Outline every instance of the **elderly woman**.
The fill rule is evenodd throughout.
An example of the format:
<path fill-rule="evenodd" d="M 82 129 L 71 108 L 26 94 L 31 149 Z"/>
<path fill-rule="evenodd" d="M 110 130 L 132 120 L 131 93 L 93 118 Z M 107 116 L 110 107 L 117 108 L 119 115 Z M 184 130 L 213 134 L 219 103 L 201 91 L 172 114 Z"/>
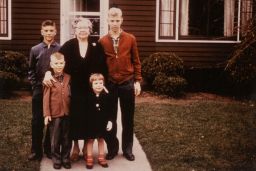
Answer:
<path fill-rule="evenodd" d="M 70 131 L 71 138 L 74 142 L 73 151 L 72 150 L 71 160 L 75 161 L 79 159 L 79 155 L 80 149 L 79 150 L 78 140 L 86 140 L 87 138 L 86 124 L 87 114 L 87 101 L 86 101 L 89 90 L 89 78 L 92 73 L 101 73 L 106 76 L 107 70 L 105 61 L 103 48 L 101 46 L 98 42 L 94 42 L 90 36 L 92 29 L 92 24 L 89 19 L 83 18 L 79 18 L 74 22 L 75 34 L 76 37 L 65 42 L 59 51 L 64 55 L 66 63 L 65 72 L 71 75 L 71 94 L 70 125 Z M 51 82 L 53 79 L 49 73 L 45 76 L 44 82 L 47 86 L 51 86 Z M 84 142 L 83 152 L 85 158 L 86 154 L 86 145 Z"/>

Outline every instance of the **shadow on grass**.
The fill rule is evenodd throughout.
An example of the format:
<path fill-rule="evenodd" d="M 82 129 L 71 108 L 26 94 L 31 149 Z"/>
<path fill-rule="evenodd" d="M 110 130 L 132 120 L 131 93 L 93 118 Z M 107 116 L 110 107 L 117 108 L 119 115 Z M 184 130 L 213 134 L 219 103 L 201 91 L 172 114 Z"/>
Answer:
<path fill-rule="evenodd" d="M 153 171 L 192 170 L 256 170 L 256 115 L 255 117 L 256 106 L 248 103 L 242 103 L 237 101 L 226 103 L 215 101 L 201 101 L 183 105 L 154 103 L 155 102 L 146 102 L 138 103 L 136 107 L 135 120 L 135 132 L 151 164 Z"/>
<path fill-rule="evenodd" d="M 1 139 L 0 144 L 0 171 L 38 171 L 40 166 L 40 162 L 29 162 L 27 159 L 30 150 L 31 136 L 31 103 L 23 101 L 15 100 L 0 100 L 0 126 L 1 124 L 0 135 Z"/>

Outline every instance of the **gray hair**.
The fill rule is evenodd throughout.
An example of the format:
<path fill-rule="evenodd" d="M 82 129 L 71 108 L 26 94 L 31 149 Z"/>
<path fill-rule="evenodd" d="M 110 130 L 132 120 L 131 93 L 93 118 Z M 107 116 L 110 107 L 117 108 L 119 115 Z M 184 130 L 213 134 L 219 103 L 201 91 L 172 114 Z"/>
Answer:
<path fill-rule="evenodd" d="M 76 17 L 72 23 L 72 26 L 74 29 L 77 28 L 77 24 L 81 22 L 83 22 L 87 24 L 89 28 L 91 34 L 92 32 L 92 23 L 89 19 L 82 17 L 78 17 L 77 19 Z"/>

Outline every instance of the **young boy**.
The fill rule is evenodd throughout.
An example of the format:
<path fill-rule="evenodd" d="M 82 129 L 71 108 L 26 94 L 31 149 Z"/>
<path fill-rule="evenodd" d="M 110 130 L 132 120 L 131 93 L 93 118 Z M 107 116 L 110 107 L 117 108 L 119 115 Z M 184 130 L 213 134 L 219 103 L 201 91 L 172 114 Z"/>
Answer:
<path fill-rule="evenodd" d="M 71 168 L 70 158 L 69 158 L 71 147 L 71 141 L 69 135 L 69 123 L 70 125 L 69 116 L 70 94 L 70 86 L 69 88 L 70 76 L 63 71 L 65 64 L 64 55 L 58 52 L 51 54 L 50 65 L 54 73 L 54 77 L 56 81 L 52 87 L 44 87 L 43 101 L 43 105 L 44 117 L 45 125 L 49 125 L 51 144 L 51 150 L 53 165 L 54 169 L 60 169 L 62 165 L 66 170 Z"/>
<path fill-rule="evenodd" d="M 113 109 L 111 113 L 113 120 L 113 128 L 107 135 L 105 140 L 107 144 L 108 152 L 106 159 L 110 160 L 114 158 L 118 153 L 119 147 L 119 142 L 116 136 L 117 130 L 117 125 L 116 121 L 117 117 L 117 113 L 118 97 L 120 101 L 120 105 L 122 113 L 122 147 L 123 155 L 127 160 L 131 161 L 136 160 L 132 150 L 133 146 L 133 136 L 134 130 L 133 130 L 135 102 L 135 96 L 139 95 L 141 91 L 140 81 L 142 80 L 141 71 L 141 65 L 135 36 L 122 30 L 121 27 L 123 21 L 122 12 L 119 8 L 111 8 L 108 13 L 108 17 L 109 33 L 101 38 L 99 41 L 102 45 L 104 49 L 106 57 L 106 61 L 108 68 L 108 87 L 111 97 L 111 105 Z"/>
<path fill-rule="evenodd" d="M 92 90 L 88 96 L 88 109 L 87 130 L 88 139 L 87 144 L 87 150 L 86 165 L 87 169 L 92 169 L 93 167 L 93 159 L 92 152 L 94 139 L 98 139 L 98 163 L 103 167 L 108 167 L 107 160 L 106 162 L 104 151 L 104 138 L 106 131 L 107 129 L 107 131 L 111 130 L 112 126 L 112 124 L 109 120 L 109 111 L 108 113 L 109 106 L 108 102 L 109 102 L 107 89 L 104 86 L 104 78 L 102 74 L 97 73 L 90 75 L 89 81 L 92 88 Z"/>
<path fill-rule="evenodd" d="M 29 160 L 41 160 L 43 153 L 42 143 L 43 137 L 44 122 L 43 113 L 43 94 L 42 81 L 44 77 L 45 73 L 50 67 L 50 56 L 52 53 L 57 52 L 60 48 L 60 44 L 56 43 L 54 39 L 57 32 L 55 22 L 48 20 L 44 20 L 41 25 L 41 34 L 43 37 L 43 41 L 40 43 L 32 47 L 30 52 L 29 67 L 28 78 L 31 82 L 33 94 L 32 97 L 32 140 L 31 153 L 28 157 Z M 49 132 L 47 128 L 44 143 L 44 152 L 48 158 L 51 158 L 50 153 L 51 149 L 50 148 L 50 143 Z"/>

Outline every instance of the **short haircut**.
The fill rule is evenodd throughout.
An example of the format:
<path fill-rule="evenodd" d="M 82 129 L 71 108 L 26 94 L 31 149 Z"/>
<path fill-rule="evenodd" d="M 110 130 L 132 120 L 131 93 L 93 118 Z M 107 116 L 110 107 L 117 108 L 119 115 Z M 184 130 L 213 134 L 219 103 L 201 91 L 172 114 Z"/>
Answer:
<path fill-rule="evenodd" d="M 50 20 L 44 20 L 41 25 L 41 27 L 49 26 L 53 26 L 56 27 L 56 23 L 54 21 Z"/>
<path fill-rule="evenodd" d="M 59 52 L 56 52 L 54 53 L 50 56 L 51 60 L 51 62 L 53 58 L 59 60 L 64 59 L 64 55 L 63 54 Z"/>
<path fill-rule="evenodd" d="M 98 73 L 94 73 L 93 75 L 92 73 L 89 79 L 90 84 L 92 85 L 93 81 L 100 80 L 102 80 L 104 84 L 104 76 L 102 74 Z"/>
<path fill-rule="evenodd" d="M 112 16 L 113 17 L 118 16 L 122 17 L 122 12 L 120 8 L 113 7 L 109 9 L 108 13 L 108 17 Z"/>
<path fill-rule="evenodd" d="M 72 24 L 73 28 L 77 28 L 77 24 L 81 22 L 82 22 L 86 23 L 90 31 L 91 34 L 92 30 L 92 26 L 93 28 L 92 23 L 89 19 L 82 17 L 78 17 L 80 18 L 76 18 L 73 22 Z"/>

